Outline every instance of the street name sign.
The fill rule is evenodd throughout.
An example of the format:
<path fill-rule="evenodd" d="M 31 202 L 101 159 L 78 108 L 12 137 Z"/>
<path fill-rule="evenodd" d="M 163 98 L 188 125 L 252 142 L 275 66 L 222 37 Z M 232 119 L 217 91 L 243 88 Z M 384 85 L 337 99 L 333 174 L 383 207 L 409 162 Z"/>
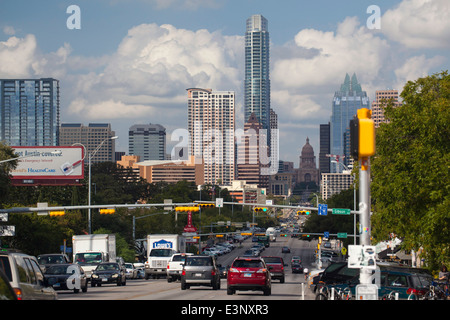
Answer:
<path fill-rule="evenodd" d="M 332 210 L 332 214 L 341 215 L 349 215 L 351 214 L 351 210 L 349 209 L 339 209 L 333 208 Z"/>

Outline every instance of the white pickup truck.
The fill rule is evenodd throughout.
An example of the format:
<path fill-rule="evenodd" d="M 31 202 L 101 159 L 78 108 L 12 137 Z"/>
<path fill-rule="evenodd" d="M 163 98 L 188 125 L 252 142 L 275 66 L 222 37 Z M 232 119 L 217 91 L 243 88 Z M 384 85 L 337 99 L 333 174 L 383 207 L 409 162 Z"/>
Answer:
<path fill-rule="evenodd" d="M 177 254 L 173 254 L 167 265 L 167 280 L 169 283 L 178 279 L 181 279 L 181 275 L 186 256 L 190 255 L 194 255 L 191 253 L 175 253 Z"/>

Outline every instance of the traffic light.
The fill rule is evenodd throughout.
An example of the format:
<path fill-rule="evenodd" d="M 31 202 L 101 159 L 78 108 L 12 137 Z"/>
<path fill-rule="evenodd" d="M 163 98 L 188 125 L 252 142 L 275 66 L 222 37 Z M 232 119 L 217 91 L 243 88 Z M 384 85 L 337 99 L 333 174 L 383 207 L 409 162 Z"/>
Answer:
<path fill-rule="evenodd" d="M 351 156 L 356 160 L 369 157 L 375 154 L 375 127 L 374 122 L 371 118 L 371 110 L 364 108 L 357 110 L 357 115 L 350 122 L 350 148 Z"/>
<path fill-rule="evenodd" d="M 104 209 L 99 209 L 99 213 L 102 214 L 113 214 L 115 213 L 115 209 L 113 208 L 108 208 Z"/>
<path fill-rule="evenodd" d="M 65 215 L 65 211 L 50 211 L 49 214 L 51 216 L 61 216 Z"/>
<path fill-rule="evenodd" d="M 197 212 L 199 211 L 199 207 L 197 206 L 183 206 L 179 207 L 176 207 L 175 210 L 177 212 Z"/>
<path fill-rule="evenodd" d="M 198 204 L 199 207 L 204 208 L 214 208 L 215 206 L 215 204 L 211 203 L 202 203 Z"/>
<path fill-rule="evenodd" d="M 265 207 L 255 207 L 254 210 L 256 212 L 267 212 L 267 208 Z"/>
<path fill-rule="evenodd" d="M 309 215 L 310 213 L 310 211 L 304 210 L 299 210 L 298 212 L 297 210 L 297 215 Z"/>

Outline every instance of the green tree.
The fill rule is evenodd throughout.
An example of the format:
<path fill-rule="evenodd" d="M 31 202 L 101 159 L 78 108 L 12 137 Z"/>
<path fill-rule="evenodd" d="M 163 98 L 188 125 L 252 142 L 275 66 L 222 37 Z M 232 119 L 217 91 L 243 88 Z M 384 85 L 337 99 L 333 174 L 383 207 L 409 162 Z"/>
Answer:
<path fill-rule="evenodd" d="M 16 168 L 17 164 L 17 160 L 13 160 L 1 163 L 0 164 L 0 203 L 4 203 L 6 201 L 7 197 L 10 187 L 10 173 L 12 169 Z M 0 161 L 16 158 L 16 156 L 13 149 L 0 141 Z"/>
<path fill-rule="evenodd" d="M 450 77 L 446 71 L 441 73 L 411 81 L 406 84 L 402 93 L 403 105 L 396 108 L 388 104 L 385 109 L 385 115 L 389 122 L 380 126 L 376 133 L 377 152 L 372 161 L 372 200 L 374 207 L 374 213 L 372 217 L 372 234 L 378 240 L 386 240 L 391 232 L 403 239 L 405 249 L 423 250 L 423 255 L 431 269 L 435 269 L 442 263 L 450 264 L 450 226 L 449 171 L 450 165 L 449 144 L 450 104 Z"/>

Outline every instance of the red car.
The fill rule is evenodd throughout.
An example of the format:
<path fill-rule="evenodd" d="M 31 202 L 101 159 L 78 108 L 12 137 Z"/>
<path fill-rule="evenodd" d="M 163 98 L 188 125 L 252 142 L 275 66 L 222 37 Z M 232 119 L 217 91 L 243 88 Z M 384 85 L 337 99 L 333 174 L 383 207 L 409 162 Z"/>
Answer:
<path fill-rule="evenodd" d="M 281 257 L 273 256 L 263 256 L 262 258 L 268 267 L 271 274 L 272 279 L 276 279 L 280 280 L 280 284 L 285 282 L 285 274 L 284 267 L 287 266 Z"/>
<path fill-rule="evenodd" d="M 271 275 L 269 269 L 263 259 L 259 257 L 238 257 L 233 262 L 227 274 L 227 294 L 230 295 L 234 294 L 236 290 L 251 291 L 259 290 L 263 291 L 264 295 L 271 295 Z"/>

